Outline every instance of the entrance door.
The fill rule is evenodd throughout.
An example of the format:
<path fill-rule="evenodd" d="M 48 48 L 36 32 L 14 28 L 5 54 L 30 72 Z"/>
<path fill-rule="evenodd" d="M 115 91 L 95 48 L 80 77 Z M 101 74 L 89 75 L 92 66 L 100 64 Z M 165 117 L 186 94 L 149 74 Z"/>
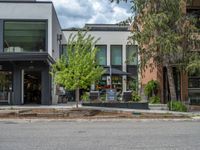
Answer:
<path fill-rule="evenodd" d="M 24 74 L 24 104 L 41 104 L 41 72 L 39 71 L 25 71 Z"/>

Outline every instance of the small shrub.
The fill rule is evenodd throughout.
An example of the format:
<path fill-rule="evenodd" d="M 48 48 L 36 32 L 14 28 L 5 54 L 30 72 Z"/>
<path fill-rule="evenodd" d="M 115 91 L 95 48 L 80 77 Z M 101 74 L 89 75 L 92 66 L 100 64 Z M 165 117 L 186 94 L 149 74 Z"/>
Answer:
<path fill-rule="evenodd" d="M 89 94 L 90 93 L 86 92 L 81 96 L 81 98 L 83 101 L 84 102 L 88 102 L 89 100 Z"/>
<path fill-rule="evenodd" d="M 170 102 L 169 101 L 168 106 L 169 110 L 173 111 L 186 112 L 187 112 L 187 108 L 186 105 L 185 105 L 179 101 L 174 100 Z"/>
<path fill-rule="evenodd" d="M 160 98 L 157 96 L 153 96 L 149 98 L 149 102 L 152 104 L 160 104 Z"/>
<path fill-rule="evenodd" d="M 100 97 L 101 101 L 104 102 L 106 101 L 106 95 L 105 94 L 101 96 Z"/>
<path fill-rule="evenodd" d="M 137 102 L 141 101 L 141 98 L 139 94 L 138 96 L 138 93 L 134 91 L 132 93 L 132 100 L 133 102 Z"/>
<path fill-rule="evenodd" d="M 158 81 L 154 80 L 149 81 L 147 84 L 146 84 L 144 88 L 144 92 L 146 96 L 152 96 L 153 92 L 156 96 L 157 92 L 156 94 L 159 85 Z"/>
<path fill-rule="evenodd" d="M 138 84 L 137 80 L 133 79 L 131 83 L 130 84 L 130 90 L 135 91 L 137 91 Z"/>

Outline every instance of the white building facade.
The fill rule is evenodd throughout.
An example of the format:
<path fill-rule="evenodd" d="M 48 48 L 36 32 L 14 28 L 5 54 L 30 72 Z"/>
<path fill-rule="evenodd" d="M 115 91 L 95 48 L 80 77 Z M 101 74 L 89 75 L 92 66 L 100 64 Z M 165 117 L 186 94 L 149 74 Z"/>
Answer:
<path fill-rule="evenodd" d="M 114 88 L 116 88 L 122 92 L 124 92 L 128 90 L 131 90 L 131 84 L 134 79 L 137 83 L 138 77 L 138 72 L 137 74 L 138 66 L 137 49 L 138 49 L 137 45 L 131 45 L 132 41 L 128 40 L 131 35 L 131 31 L 130 31 L 128 26 L 121 26 L 113 24 L 86 24 L 84 28 L 84 29 L 88 30 L 87 33 L 95 37 L 96 39 L 100 38 L 101 39 L 97 42 L 96 46 L 100 49 L 97 55 L 97 59 L 99 64 L 106 68 L 111 66 L 111 67 L 116 69 L 122 71 L 122 74 L 113 73 L 110 79 L 110 76 L 103 76 L 102 79 L 105 85 L 103 87 L 108 88 L 111 81 L 113 89 Z M 67 39 L 69 38 L 70 34 L 76 34 L 79 29 L 71 28 L 73 29 L 63 29 L 63 36 Z M 67 41 L 63 40 L 62 45 L 66 45 Z M 98 88 L 94 89 L 98 91 Z"/>

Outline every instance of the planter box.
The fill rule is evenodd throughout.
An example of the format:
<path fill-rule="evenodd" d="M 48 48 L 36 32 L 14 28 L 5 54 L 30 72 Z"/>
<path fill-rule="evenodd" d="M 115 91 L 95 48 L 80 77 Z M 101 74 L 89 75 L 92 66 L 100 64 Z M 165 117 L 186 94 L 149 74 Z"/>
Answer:
<path fill-rule="evenodd" d="M 125 103 L 127 102 L 121 103 L 116 102 L 108 103 L 104 103 L 98 102 L 100 103 L 85 103 L 81 104 L 84 106 L 88 106 L 101 107 L 107 107 L 120 108 L 135 109 L 149 109 L 149 105 L 148 102 L 144 102 L 132 103 Z"/>

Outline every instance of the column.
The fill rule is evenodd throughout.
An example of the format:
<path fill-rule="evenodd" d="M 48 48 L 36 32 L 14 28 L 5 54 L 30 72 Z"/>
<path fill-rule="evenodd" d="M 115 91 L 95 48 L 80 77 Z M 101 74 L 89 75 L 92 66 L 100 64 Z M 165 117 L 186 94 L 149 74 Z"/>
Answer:
<path fill-rule="evenodd" d="M 110 45 L 107 45 L 107 66 L 110 66 L 111 64 L 111 54 Z M 107 85 L 110 85 L 110 80 L 111 82 L 110 76 L 107 76 Z"/>
<path fill-rule="evenodd" d="M 0 52 L 3 52 L 3 20 L 0 20 Z"/>
<path fill-rule="evenodd" d="M 127 72 L 126 59 L 126 45 L 123 45 L 122 50 L 122 70 L 125 72 Z M 122 82 L 123 86 L 122 87 L 124 93 L 126 91 L 127 83 L 127 76 L 123 76 L 122 78 Z"/>
<path fill-rule="evenodd" d="M 22 85 L 23 87 L 22 82 L 22 73 L 21 69 L 16 66 L 14 66 L 13 77 L 13 96 L 11 101 L 11 105 L 21 105 L 22 103 L 22 95 L 23 97 L 22 92 Z"/>
<path fill-rule="evenodd" d="M 51 77 L 49 73 L 49 67 L 47 67 L 43 69 L 42 74 L 42 83 L 41 96 L 42 94 L 41 99 L 41 104 L 44 105 L 50 105 L 52 104 L 51 89 Z"/>

